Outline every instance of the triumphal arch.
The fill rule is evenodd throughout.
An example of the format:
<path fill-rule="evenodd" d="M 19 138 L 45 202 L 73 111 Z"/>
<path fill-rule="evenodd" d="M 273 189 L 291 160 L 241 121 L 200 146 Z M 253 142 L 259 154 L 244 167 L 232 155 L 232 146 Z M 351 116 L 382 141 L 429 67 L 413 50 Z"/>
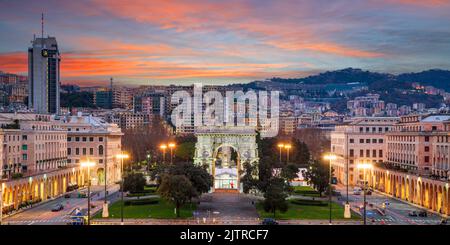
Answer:
<path fill-rule="evenodd" d="M 194 164 L 201 165 L 206 165 L 210 174 L 214 177 L 213 191 L 223 190 L 224 191 L 237 191 L 242 192 L 242 185 L 240 182 L 241 170 L 243 170 L 243 163 L 248 162 L 253 165 L 259 162 L 256 138 L 256 134 L 255 127 L 243 126 L 202 126 L 195 129 L 195 133 L 197 140 L 194 158 Z"/>

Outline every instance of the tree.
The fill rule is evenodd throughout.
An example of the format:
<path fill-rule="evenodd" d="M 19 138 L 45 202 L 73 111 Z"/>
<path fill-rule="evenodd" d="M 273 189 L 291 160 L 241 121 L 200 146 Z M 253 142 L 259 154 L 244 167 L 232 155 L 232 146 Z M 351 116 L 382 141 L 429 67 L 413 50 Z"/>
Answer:
<path fill-rule="evenodd" d="M 241 176 L 240 181 L 243 185 L 243 191 L 244 193 L 248 193 L 253 189 L 257 189 L 258 187 L 258 169 L 256 165 L 249 164 L 251 163 L 247 161 L 246 160 L 243 164 L 243 169 L 244 169 L 240 174 Z"/>
<path fill-rule="evenodd" d="M 281 177 L 287 181 L 291 181 L 296 178 L 299 170 L 298 166 L 295 164 L 289 163 L 291 164 L 288 164 L 284 167 L 281 170 Z"/>
<path fill-rule="evenodd" d="M 272 212 L 275 218 L 277 209 L 282 212 L 286 212 L 288 208 L 288 204 L 286 200 L 288 196 L 289 186 L 283 178 L 275 177 L 270 179 L 270 180 L 265 193 L 264 194 L 264 198 L 263 207 L 266 212 Z"/>
<path fill-rule="evenodd" d="M 161 183 L 158 189 L 158 193 L 162 196 L 161 197 L 171 202 L 175 205 L 176 209 L 176 216 L 180 218 L 180 208 L 186 203 L 194 197 L 198 196 L 198 193 L 195 188 L 187 177 L 183 175 L 176 175 L 164 174 L 161 178 Z"/>
<path fill-rule="evenodd" d="M 123 185 L 124 191 L 128 191 L 132 193 L 142 192 L 146 183 L 146 179 L 144 177 L 142 173 L 130 173 L 124 178 L 124 182 Z"/>
<path fill-rule="evenodd" d="M 186 161 L 190 161 L 193 159 L 195 150 L 195 142 L 193 142 L 187 141 L 189 142 L 184 142 L 178 145 L 174 153 L 176 161 L 177 160 Z"/>
<path fill-rule="evenodd" d="M 323 161 L 316 160 L 312 160 L 310 164 L 309 168 L 307 171 L 303 170 L 302 172 L 305 179 L 308 183 L 312 184 L 314 188 L 318 191 L 320 196 L 321 196 L 324 191 L 326 191 L 329 185 L 329 167 L 328 163 L 324 163 Z M 332 169 L 332 174 L 333 176 L 334 169 Z"/>
<path fill-rule="evenodd" d="M 184 175 L 189 179 L 196 191 L 199 195 L 205 193 L 209 191 L 213 184 L 213 176 L 208 173 L 207 168 L 203 166 L 194 165 L 193 163 L 186 162 L 174 164 L 169 166 L 169 174 L 174 175 Z"/>

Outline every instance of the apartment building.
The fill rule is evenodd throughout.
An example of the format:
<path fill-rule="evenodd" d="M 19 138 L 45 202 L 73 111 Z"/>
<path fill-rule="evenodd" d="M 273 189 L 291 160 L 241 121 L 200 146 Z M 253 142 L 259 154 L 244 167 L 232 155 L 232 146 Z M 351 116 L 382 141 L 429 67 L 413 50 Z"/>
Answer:
<path fill-rule="evenodd" d="M 387 148 L 385 143 L 386 139 L 385 134 L 391 131 L 394 126 L 400 119 L 396 117 L 358 117 L 339 125 L 335 126 L 335 130 L 331 134 L 331 152 L 338 157 L 331 163 L 335 171 L 335 175 L 340 183 L 347 183 L 347 169 L 348 171 L 348 180 L 350 185 L 356 184 L 362 177 L 356 167 L 358 163 L 380 163 L 385 161 Z"/>

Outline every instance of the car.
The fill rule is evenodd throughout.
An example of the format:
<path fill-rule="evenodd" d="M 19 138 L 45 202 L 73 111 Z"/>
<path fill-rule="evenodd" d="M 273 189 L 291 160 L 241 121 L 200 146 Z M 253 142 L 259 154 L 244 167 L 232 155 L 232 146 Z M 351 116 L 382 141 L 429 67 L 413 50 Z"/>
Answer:
<path fill-rule="evenodd" d="M 360 195 L 362 190 L 360 189 L 362 188 L 356 187 L 353 189 L 353 194 L 356 195 Z"/>
<path fill-rule="evenodd" d="M 447 219 L 443 218 L 442 220 L 441 218 L 440 225 L 447 225 Z"/>
<path fill-rule="evenodd" d="M 366 195 L 372 195 L 372 191 L 371 190 L 367 190 L 366 193 Z"/>
<path fill-rule="evenodd" d="M 408 214 L 408 216 L 413 217 L 417 217 L 418 215 L 419 214 L 415 211 L 410 211 Z"/>
<path fill-rule="evenodd" d="M 262 221 L 262 225 L 277 225 L 279 224 L 275 219 L 271 218 L 266 218 Z"/>
<path fill-rule="evenodd" d="M 66 193 L 64 196 L 64 198 L 71 198 L 71 194 L 70 193 Z"/>
<path fill-rule="evenodd" d="M 64 207 L 61 203 L 57 203 L 59 204 L 54 205 L 51 210 L 52 212 L 56 212 L 60 211 L 64 209 Z"/>
<path fill-rule="evenodd" d="M 421 217 L 427 217 L 428 215 L 426 211 L 422 210 L 418 212 L 418 216 Z"/>

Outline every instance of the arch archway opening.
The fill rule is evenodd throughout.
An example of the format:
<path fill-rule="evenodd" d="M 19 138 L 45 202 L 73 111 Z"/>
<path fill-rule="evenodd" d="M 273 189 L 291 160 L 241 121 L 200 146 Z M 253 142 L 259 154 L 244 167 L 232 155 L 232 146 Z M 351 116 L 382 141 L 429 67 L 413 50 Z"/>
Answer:
<path fill-rule="evenodd" d="M 239 153 L 236 148 L 230 145 L 219 145 L 214 152 L 214 172 L 214 188 L 217 190 L 239 190 L 239 178 L 240 160 Z"/>

